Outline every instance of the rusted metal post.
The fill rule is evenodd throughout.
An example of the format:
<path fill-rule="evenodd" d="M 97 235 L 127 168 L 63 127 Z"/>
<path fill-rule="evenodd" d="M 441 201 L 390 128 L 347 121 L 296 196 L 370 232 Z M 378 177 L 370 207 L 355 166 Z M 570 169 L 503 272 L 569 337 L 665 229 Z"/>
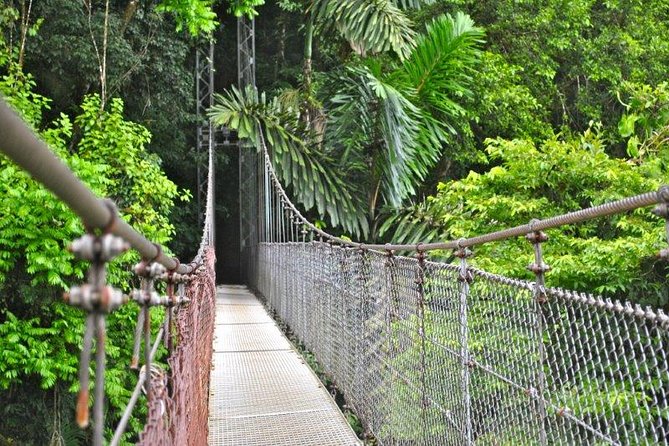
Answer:
<path fill-rule="evenodd" d="M 80 387 L 76 409 L 76 420 L 80 427 L 85 428 L 89 423 L 88 399 L 89 393 L 89 367 L 93 338 L 96 338 L 95 373 L 95 385 L 93 441 L 94 446 L 102 446 L 104 425 L 104 386 L 105 364 L 105 339 L 106 335 L 105 322 L 106 315 L 127 301 L 121 292 L 106 285 L 106 266 L 109 261 L 128 249 L 129 245 L 119 238 L 107 232 L 98 236 L 91 232 L 72 242 L 70 249 L 78 258 L 92 262 L 88 271 L 88 282 L 81 286 L 72 287 L 69 292 L 64 295 L 64 299 L 70 304 L 81 308 L 87 312 L 85 333 L 81 355 L 79 375 Z M 110 230 L 111 223 L 106 230 Z"/>
<path fill-rule="evenodd" d="M 460 283 L 460 306 L 459 310 L 460 330 L 460 354 L 462 363 L 461 376 L 461 380 L 462 397 L 465 426 L 463 426 L 464 442 L 467 445 L 473 445 L 472 419 L 470 385 L 470 369 L 473 364 L 473 360 L 470 356 L 468 345 L 469 341 L 468 311 L 468 302 L 470 291 L 470 285 L 473 281 L 473 276 L 469 269 L 467 260 L 473 253 L 466 247 L 458 246 L 458 248 L 453 254 L 460 259 L 460 266 L 458 280 Z"/>
<path fill-rule="evenodd" d="M 548 241 L 548 237 L 543 231 L 535 231 L 526 235 L 526 239 L 532 243 L 534 248 L 534 262 L 528 266 L 528 269 L 535 274 L 535 281 L 533 297 L 537 346 L 538 366 L 536 372 L 536 378 L 533 380 L 536 384 L 536 388 L 532 388 L 528 389 L 529 396 L 535 400 L 538 414 L 539 426 L 540 444 L 543 446 L 547 444 L 546 425 L 547 414 L 544 399 L 544 394 L 546 387 L 546 380 L 545 373 L 543 369 L 546 359 L 545 348 L 543 342 L 543 335 L 545 328 L 544 315 L 541 307 L 547 302 L 545 286 L 545 273 L 551 269 L 543 260 L 542 243 Z M 531 228 L 539 220 L 534 220 L 530 224 Z"/>

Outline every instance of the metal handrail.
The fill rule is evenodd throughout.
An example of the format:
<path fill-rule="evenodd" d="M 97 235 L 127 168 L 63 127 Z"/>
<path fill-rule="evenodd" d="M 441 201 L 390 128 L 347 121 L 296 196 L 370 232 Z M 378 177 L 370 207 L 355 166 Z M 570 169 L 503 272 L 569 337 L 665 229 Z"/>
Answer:
<path fill-rule="evenodd" d="M 181 264 L 177 259 L 166 255 L 161 246 L 150 241 L 134 229 L 119 216 L 117 210 L 104 200 L 99 198 L 91 189 L 75 176 L 66 164 L 55 155 L 47 145 L 36 136 L 34 132 L 10 107 L 4 99 L 0 97 L 0 151 L 32 176 L 72 209 L 80 218 L 85 227 L 92 229 L 106 229 L 113 234 L 122 238 L 145 259 L 150 259 L 161 264 L 169 270 L 182 274 L 191 274 L 198 266 L 194 264 Z"/>

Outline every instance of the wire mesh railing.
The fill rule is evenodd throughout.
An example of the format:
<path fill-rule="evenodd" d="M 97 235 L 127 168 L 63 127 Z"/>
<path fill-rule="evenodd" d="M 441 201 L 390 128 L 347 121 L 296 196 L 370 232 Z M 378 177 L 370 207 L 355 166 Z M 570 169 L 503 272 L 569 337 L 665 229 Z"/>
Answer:
<path fill-rule="evenodd" d="M 93 405 L 93 427 L 92 444 L 101 446 L 104 442 L 104 396 L 106 316 L 132 299 L 141 307 L 135 334 L 135 346 L 131 368 L 138 368 L 142 340 L 144 344 L 144 363 L 128 405 L 109 444 L 119 444 L 134 407 L 142 391 L 146 392 L 149 408 L 145 427 L 140 436 L 140 444 L 206 444 L 208 424 L 208 387 L 215 308 L 214 199 L 214 147 L 210 142 L 207 199 L 202 237 L 198 252 L 192 262 L 182 265 L 178 259 L 167 256 L 159 245 L 152 243 L 121 219 L 113 203 L 99 198 L 75 176 L 11 109 L 4 100 L 0 98 L 0 150 L 65 203 L 80 217 L 87 233 L 72 243 L 71 248 L 76 257 L 89 261 L 88 282 L 72 288 L 65 296 L 67 302 L 85 311 L 86 318 L 79 374 L 80 388 L 76 413 L 77 422 L 83 428 L 89 425 L 89 383 L 90 364 L 94 350 L 95 378 Z M 106 284 L 106 266 L 109 261 L 129 248 L 135 249 L 143 260 L 134 268 L 141 281 L 141 287 L 128 296 Z M 157 306 L 165 306 L 165 319 L 155 339 L 151 337 L 150 310 Z M 163 340 L 167 346 L 169 371 L 152 364 L 159 345 Z M 166 296 L 161 295 L 153 288 L 158 280 L 166 283 Z"/>
<path fill-rule="evenodd" d="M 190 302 L 187 307 L 178 311 L 172 329 L 175 342 L 168 359 L 169 374 L 158 369 L 158 373 L 152 375 L 152 386 L 155 390 L 149 404 L 149 412 L 144 430 L 141 434 L 139 444 L 144 445 L 207 445 L 208 429 L 208 413 L 209 375 L 211 364 L 214 320 L 215 316 L 215 287 L 214 264 L 215 259 L 213 250 L 207 248 L 201 270 L 188 285 L 186 295 L 190 297 Z"/>
<path fill-rule="evenodd" d="M 659 203 L 658 213 L 667 218 L 667 189 L 472 239 L 428 245 L 362 245 L 333 237 L 308 223 L 290 201 L 274 173 L 267 150 L 259 150 L 256 161 L 259 198 L 256 213 L 258 244 L 247 249 L 251 260 L 247 270 L 248 283 L 266 298 L 268 304 L 315 356 L 380 445 L 532 445 L 581 444 L 644 445 L 669 444 L 669 317 L 660 309 L 645 308 L 588 294 L 545 287 L 541 244 L 547 239 L 541 230 Z M 489 241 L 526 235 L 535 250 L 534 281 L 517 280 L 484 272 L 468 265 L 469 247 Z M 431 249 L 454 249 L 456 263 L 429 261 L 425 252 Z M 397 256 L 394 250 L 414 251 L 415 257 Z"/>

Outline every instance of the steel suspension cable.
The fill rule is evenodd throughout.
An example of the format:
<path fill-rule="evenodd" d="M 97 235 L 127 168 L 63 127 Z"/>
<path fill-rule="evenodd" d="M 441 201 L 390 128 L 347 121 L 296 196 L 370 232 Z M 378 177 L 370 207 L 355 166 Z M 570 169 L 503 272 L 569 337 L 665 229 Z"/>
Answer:
<path fill-rule="evenodd" d="M 526 224 L 469 238 L 432 243 L 395 244 L 391 243 L 381 244 L 370 244 L 346 240 L 328 233 L 318 228 L 302 215 L 290 199 L 284 189 L 273 166 L 262 132 L 260 133 L 261 150 L 272 185 L 291 212 L 306 226 L 313 232 L 335 244 L 356 248 L 363 248 L 368 250 L 391 251 L 418 251 L 423 252 L 435 250 L 451 250 L 479 245 L 523 236 L 535 232 L 583 222 L 594 219 L 650 206 L 669 201 L 669 186 L 664 185 L 657 190 L 592 207 L 544 219 L 537 219 Z"/>

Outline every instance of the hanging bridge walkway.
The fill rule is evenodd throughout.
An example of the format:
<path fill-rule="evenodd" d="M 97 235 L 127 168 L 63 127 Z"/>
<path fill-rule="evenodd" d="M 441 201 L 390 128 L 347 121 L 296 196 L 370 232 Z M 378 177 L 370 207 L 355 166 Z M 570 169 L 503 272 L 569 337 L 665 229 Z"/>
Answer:
<path fill-rule="evenodd" d="M 257 445 L 352 446 L 360 443 L 331 396 L 281 331 L 259 300 L 245 287 L 222 286 L 217 292 L 215 325 L 209 401 L 209 445 Z"/>
<path fill-rule="evenodd" d="M 658 217 L 657 251 L 664 262 L 669 256 L 661 220 L 669 227 L 669 187 L 586 209 L 467 239 L 412 245 L 367 245 L 337 238 L 312 225 L 292 203 L 278 179 L 266 144 L 240 151 L 240 194 L 245 287 L 216 287 L 214 267 L 214 128 L 198 132 L 198 145 L 209 156 L 198 177 L 203 212 L 201 246 L 192 262 L 180 262 L 125 223 L 112 203 L 95 196 L 4 102 L 0 99 L 0 151 L 69 206 L 78 215 L 88 232 L 71 244 L 75 255 L 91 264 L 85 284 L 73 285 L 65 300 L 82 310 L 85 330 L 81 350 L 76 422 L 89 431 L 93 445 L 105 445 L 105 425 L 116 426 L 108 445 L 122 444 L 125 430 L 143 391 L 146 395 L 147 413 L 144 429 L 135 440 L 142 445 L 351 445 L 360 443 L 329 394 L 265 310 L 284 323 L 314 357 L 357 416 L 371 444 L 400 446 L 613 445 L 669 445 L 669 316 L 661 309 L 610 300 L 582 292 L 546 287 L 543 245 L 549 243 L 546 230 L 652 207 Z M 105 421 L 106 316 L 131 300 L 138 310 L 131 367 L 138 369 L 137 383 L 120 418 Z M 520 238 L 525 237 L 533 280 L 519 280 L 476 269 L 469 262 L 472 250 L 483 244 Z M 127 295 L 106 283 L 106 263 L 130 247 L 142 258 L 134 268 L 141 286 Z M 151 311 L 158 306 L 166 308 L 160 330 L 151 329 Z M 158 367 L 153 359 L 161 343 L 165 344 L 168 358 Z M 243 28 L 245 39 L 244 55 L 252 48 L 252 28 Z M 452 262 L 433 260 L 430 252 L 449 252 Z M 240 69 L 240 79 L 252 78 L 253 71 Z M 164 282 L 164 296 L 155 286 Z"/>

